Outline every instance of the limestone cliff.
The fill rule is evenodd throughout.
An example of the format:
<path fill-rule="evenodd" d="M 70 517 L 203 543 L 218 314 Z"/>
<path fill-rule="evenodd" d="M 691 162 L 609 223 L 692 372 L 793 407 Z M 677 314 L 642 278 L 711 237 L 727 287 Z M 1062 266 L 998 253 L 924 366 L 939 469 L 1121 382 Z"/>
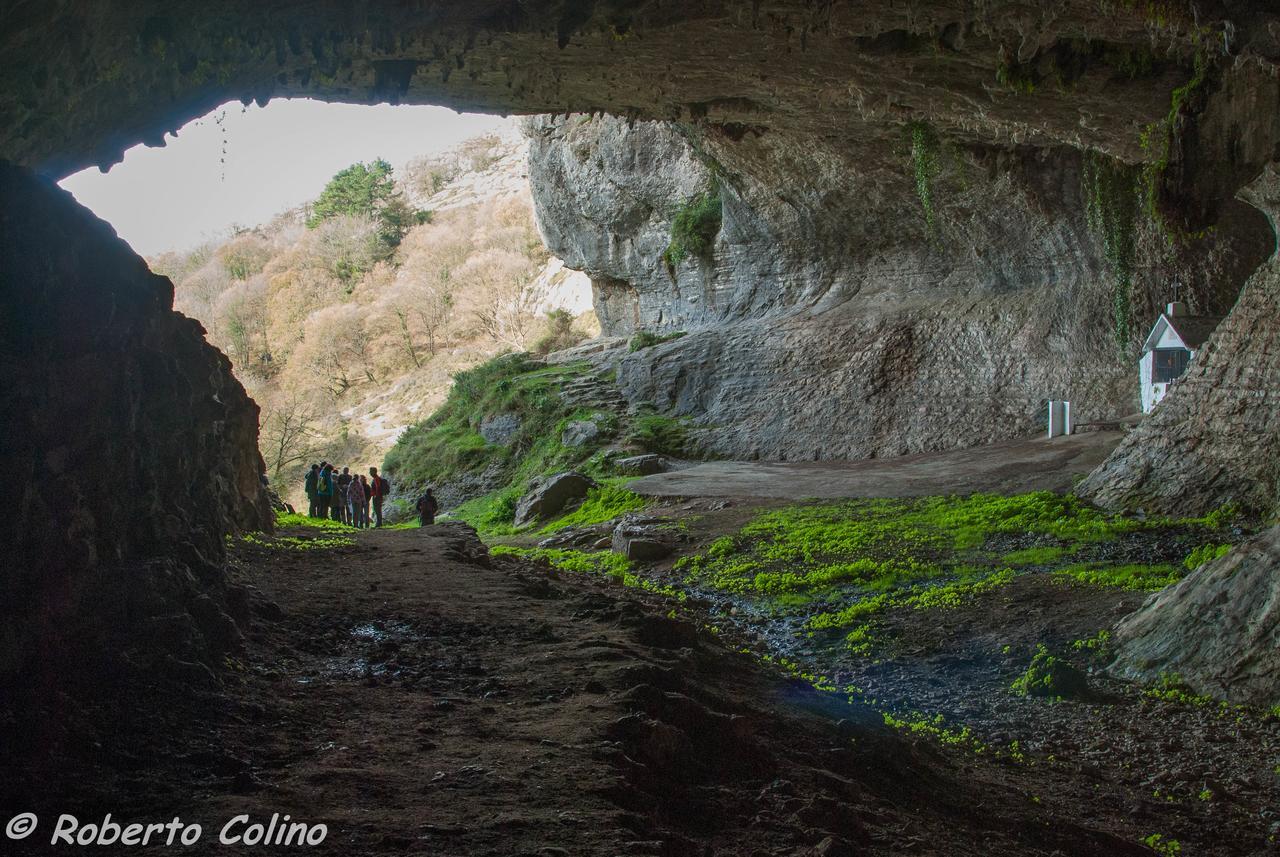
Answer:
<path fill-rule="evenodd" d="M 1150 510 L 1203 512 L 1228 502 L 1255 513 L 1272 511 L 1280 499 L 1280 464 L 1276 457 L 1280 435 L 1280 333 L 1275 322 L 1280 316 L 1280 259 L 1274 256 L 1250 278 L 1238 302 L 1190 368 L 1151 415 L 1080 488 L 1084 495 L 1108 506 L 1140 506 Z M 1241 195 L 1263 212 L 1273 224 L 1280 210 L 1280 173 L 1273 163 Z"/>
<path fill-rule="evenodd" d="M 1043 425 L 1046 399 L 1070 399 L 1078 421 L 1115 418 L 1138 410 L 1131 330 L 1122 347 L 1116 340 L 1113 278 L 1100 237 L 1086 226 L 1081 154 L 1068 150 L 935 143 L 928 201 L 914 184 L 911 130 L 890 129 L 850 144 L 767 133 L 732 139 L 679 125 L 579 116 L 531 121 L 531 173 L 540 226 L 551 250 L 592 275 L 597 311 L 608 334 L 624 334 L 636 329 L 688 330 L 687 337 L 624 358 L 618 384 L 632 403 L 650 402 L 708 427 L 698 434 L 707 452 L 733 457 L 784 459 L 878 456 L 979 444 L 1035 432 Z M 1134 319 L 1152 315 L 1176 276 L 1191 284 L 1191 298 L 1203 306 L 1227 306 L 1246 275 L 1264 254 L 1265 225 L 1238 209 L 1229 209 L 1210 249 L 1190 261 L 1173 259 L 1151 223 L 1138 225 L 1143 270 L 1130 297 Z M 671 264 L 663 257 L 682 203 L 717 191 L 723 216 L 709 251 Z"/>
<path fill-rule="evenodd" d="M 0 534 L 10 559 L 0 577 L 0 620 L 6 632 L 0 651 L 0 675 L 39 655 L 44 668 L 56 668 L 47 658 L 72 636 L 82 642 L 110 632 L 164 638 L 151 651 L 183 657 L 201 649 L 190 634 L 227 635 L 219 606 L 225 534 L 270 527 L 269 507 L 259 478 L 264 469 L 256 448 L 258 410 L 232 375 L 226 358 L 205 342 L 200 325 L 172 311 L 172 284 L 153 274 L 112 230 L 62 191 L 22 169 L 4 164 L 0 171 L 0 372 L 6 396 L 0 438 L 12 501 L 0 524 Z"/>

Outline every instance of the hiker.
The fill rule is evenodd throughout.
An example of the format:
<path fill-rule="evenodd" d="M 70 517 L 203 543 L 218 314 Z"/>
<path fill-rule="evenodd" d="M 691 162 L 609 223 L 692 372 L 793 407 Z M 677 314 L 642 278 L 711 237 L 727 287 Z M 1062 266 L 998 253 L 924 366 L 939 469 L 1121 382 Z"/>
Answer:
<path fill-rule="evenodd" d="M 364 528 L 367 524 L 364 511 L 365 501 L 364 487 L 359 479 L 351 479 L 347 491 L 347 500 L 349 504 L 349 512 L 352 525 L 359 529 Z"/>
<path fill-rule="evenodd" d="M 334 491 L 335 487 L 332 468 L 329 464 L 325 463 L 321 467 L 317 483 L 317 518 L 328 518 L 330 506 L 334 498 Z"/>
<path fill-rule="evenodd" d="M 371 494 L 372 488 L 366 477 L 363 474 L 358 477 L 363 491 L 362 514 L 363 527 L 368 528 L 370 524 L 370 510 Z"/>
<path fill-rule="evenodd" d="M 384 499 L 390 492 L 390 483 L 384 478 L 379 476 L 377 467 L 370 467 L 369 472 L 373 514 L 375 522 L 374 526 L 378 528 L 382 527 L 382 511 Z"/>
<path fill-rule="evenodd" d="M 425 527 L 433 524 L 435 516 L 438 510 L 438 504 L 433 495 L 432 490 L 428 488 L 423 496 L 417 501 L 416 506 L 420 519 L 420 525 Z"/>
<path fill-rule="evenodd" d="M 307 472 L 304 483 L 304 489 L 309 502 L 309 507 L 308 516 L 312 518 L 318 517 L 318 507 L 317 486 L 320 470 L 319 464 L 312 464 L 310 470 Z"/>
<path fill-rule="evenodd" d="M 349 512 L 349 507 L 347 499 L 347 494 L 352 478 L 348 468 L 344 467 L 340 475 L 336 477 L 338 502 L 334 510 L 333 519 L 350 525 L 352 521 Z"/>

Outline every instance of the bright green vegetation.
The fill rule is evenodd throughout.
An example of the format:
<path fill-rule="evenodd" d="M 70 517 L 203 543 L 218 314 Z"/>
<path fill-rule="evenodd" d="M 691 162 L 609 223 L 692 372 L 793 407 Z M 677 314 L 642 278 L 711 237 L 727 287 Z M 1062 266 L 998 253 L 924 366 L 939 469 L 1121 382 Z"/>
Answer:
<path fill-rule="evenodd" d="M 591 490 L 578 508 L 546 525 L 540 532 L 551 533 L 573 526 L 587 526 L 606 522 L 627 513 L 641 510 L 649 504 L 647 500 L 619 485 L 613 484 L 605 484 Z"/>
<path fill-rule="evenodd" d="M 1212 696 L 1195 693 L 1180 676 L 1174 673 L 1163 673 L 1155 684 L 1145 689 L 1142 693 L 1148 698 L 1179 705 L 1199 707 L 1206 707 L 1220 704 Z"/>
<path fill-rule="evenodd" d="M 257 533 L 247 533 L 238 540 L 244 545 L 270 550 L 304 551 L 323 550 L 354 545 L 355 541 L 351 537 L 342 535 L 331 535 L 311 537 L 277 536 L 268 536 Z"/>
<path fill-rule="evenodd" d="M 899 730 L 930 737 L 945 745 L 964 747 L 979 755 L 988 752 L 990 748 L 979 740 L 967 725 L 957 729 L 946 726 L 944 718 L 940 714 L 930 718 L 917 714 L 899 718 L 888 712 L 881 712 L 885 725 Z"/>
<path fill-rule="evenodd" d="M 593 448 L 566 449 L 559 441 L 565 424 L 574 418 L 589 416 L 578 413 L 558 395 L 561 383 L 586 371 L 584 365 L 544 366 L 525 355 L 515 354 L 496 358 L 469 370 L 457 373 L 445 404 L 425 421 L 407 430 L 385 459 L 385 469 L 396 474 L 402 482 L 421 484 L 443 481 L 467 471 L 481 470 L 495 464 L 510 472 L 516 482 L 523 484 L 532 475 L 578 464 L 594 452 Z M 507 445 L 488 444 L 478 431 L 486 416 L 513 414 L 520 418 L 520 427 Z"/>
<path fill-rule="evenodd" d="M 685 456 L 688 452 L 688 434 L 685 420 L 654 413 L 642 413 L 634 419 L 631 430 L 627 437 L 628 442 L 637 444 L 649 452 L 678 457 Z"/>
<path fill-rule="evenodd" d="M 941 148 L 938 137 L 930 125 L 923 122 L 913 122 L 907 126 L 910 142 L 910 151 L 916 192 L 921 203 L 927 228 L 930 234 L 934 233 L 936 226 L 936 216 L 934 202 L 934 184 L 941 172 L 940 153 Z"/>
<path fill-rule="evenodd" d="M 674 268 L 687 258 L 708 256 L 720 231 L 723 217 L 723 207 L 718 179 L 713 179 L 710 187 L 705 191 L 683 202 L 675 213 L 672 221 L 670 242 L 662 254 L 662 259 L 669 268 Z"/>
<path fill-rule="evenodd" d="M 1098 153 L 1088 151 L 1084 158 L 1081 180 L 1088 224 L 1091 230 L 1102 239 L 1105 256 L 1115 279 L 1113 294 L 1114 323 L 1116 339 L 1122 349 L 1128 346 L 1132 328 L 1131 291 L 1135 264 L 1136 242 L 1135 235 L 1138 211 L 1139 170 Z"/>
<path fill-rule="evenodd" d="M 281 512 L 275 512 L 275 524 L 276 528 L 295 527 L 303 527 L 334 532 L 349 532 L 352 528 L 345 524 L 326 518 L 312 518 L 306 515 Z"/>
<path fill-rule="evenodd" d="M 384 468 L 398 484 L 419 485 L 438 484 L 469 473 L 498 474 L 504 487 L 450 510 L 451 516 L 471 524 L 484 536 L 512 535 L 515 506 L 534 478 L 571 469 L 583 472 L 606 485 L 592 494 L 580 508 L 552 525 L 553 529 L 600 522 L 643 507 L 643 501 L 609 481 L 618 481 L 603 447 L 620 437 L 649 451 L 677 455 L 685 452 L 687 441 L 685 422 L 656 413 L 649 407 L 634 417 L 577 408 L 560 395 L 564 383 L 585 377 L 591 368 L 585 363 L 547 366 L 525 354 L 508 354 L 493 359 L 470 370 L 458 373 L 445 403 L 426 420 L 408 429 L 385 458 Z M 479 432 L 484 419 L 500 415 L 512 415 L 520 424 L 506 444 L 489 444 Z M 563 445 L 562 436 L 570 421 L 591 420 L 602 429 L 597 440 L 573 447 Z"/>
<path fill-rule="evenodd" d="M 856 655 L 869 655 L 877 641 L 878 623 L 876 617 L 893 608 L 922 610 L 955 609 L 980 596 L 1013 582 L 1016 574 L 1010 569 L 1002 569 L 975 580 L 957 580 L 935 585 L 916 585 L 898 594 L 882 593 L 862 598 L 839 611 L 814 614 L 805 625 L 813 631 L 851 627 L 845 636 L 846 647 Z M 964 572 L 975 573 L 974 569 L 964 568 Z"/>
<path fill-rule="evenodd" d="M 1177 582 L 1185 574 L 1185 569 L 1175 564 L 1131 564 L 1115 565 L 1094 562 L 1070 565 L 1055 572 L 1059 577 L 1092 586 L 1124 589 L 1138 591 L 1156 591 Z"/>
<path fill-rule="evenodd" d="M 1072 641 L 1071 648 L 1078 652 L 1087 653 L 1092 657 L 1099 660 L 1106 658 L 1110 651 L 1111 639 L 1111 631 L 1103 629 L 1092 637 Z"/>
<path fill-rule="evenodd" d="M 715 539 L 703 552 L 682 558 L 676 565 L 690 586 L 732 594 L 776 611 L 805 611 L 823 605 L 803 623 L 808 634 L 844 629 L 847 649 L 864 656 L 876 646 L 884 617 L 892 611 L 955 609 L 1017 581 L 1019 566 L 1055 567 L 1079 550 L 1135 532 L 1187 526 L 1218 528 L 1234 514 L 1227 508 L 1200 519 L 1134 519 L 1103 513 L 1070 496 L 1037 492 L 1009 497 L 979 494 L 963 497 L 863 500 L 792 506 L 763 513 L 734 534 Z M 1159 588 L 1180 578 L 1184 569 L 1176 564 L 1147 566 L 1080 563 L 1057 570 L 1064 578 L 1090 585 L 1145 589 Z M 1010 533 L 1043 535 L 1063 543 L 1000 555 L 983 549 L 990 538 Z"/>
<path fill-rule="evenodd" d="M 1188 571 L 1192 571 L 1206 563 L 1226 555 L 1231 549 L 1231 544 L 1222 544 L 1216 545 L 1211 543 L 1202 545 L 1192 550 L 1184 560 L 1183 564 Z"/>
<path fill-rule="evenodd" d="M 1101 541 L 1154 524 L 1146 522 L 1102 514 L 1071 497 L 1039 492 L 1011 497 L 977 494 L 966 497 L 856 500 L 843 503 L 790 507 L 761 514 L 735 535 L 712 542 L 705 554 L 689 557 L 684 564 L 693 579 L 717 589 L 735 592 L 773 593 L 810 589 L 840 582 L 857 582 L 882 591 L 907 583 L 958 574 L 972 558 L 961 555 L 976 550 L 990 536 L 1001 533 L 1040 533 L 1075 542 Z"/>
<path fill-rule="evenodd" d="M 490 549 L 493 556 L 515 556 L 536 561 L 546 561 L 557 569 L 575 573 L 594 574 L 606 576 L 625 586 L 640 589 L 683 602 L 687 596 L 674 588 L 661 585 L 632 573 L 629 560 L 610 551 L 588 552 L 568 549 L 528 548 L 498 546 Z"/>
<path fill-rule="evenodd" d="M 1066 661 L 1051 654 L 1043 644 L 1039 644 L 1030 664 L 1025 672 L 1013 682 L 1010 689 L 1015 695 L 1056 698 L 1072 695 L 1078 688 L 1073 686 L 1070 677 L 1073 673 Z"/>
<path fill-rule="evenodd" d="M 1161 857 L 1178 857 L 1181 853 L 1181 844 L 1177 839 L 1166 838 L 1161 834 L 1156 833 L 1144 838 L 1143 843 L 1147 845 L 1154 852 Z"/>
<path fill-rule="evenodd" d="M 687 334 L 683 331 L 677 331 L 666 334 L 659 334 L 648 331 L 640 331 L 633 335 L 629 342 L 629 351 L 633 353 L 653 346 L 681 338 Z"/>

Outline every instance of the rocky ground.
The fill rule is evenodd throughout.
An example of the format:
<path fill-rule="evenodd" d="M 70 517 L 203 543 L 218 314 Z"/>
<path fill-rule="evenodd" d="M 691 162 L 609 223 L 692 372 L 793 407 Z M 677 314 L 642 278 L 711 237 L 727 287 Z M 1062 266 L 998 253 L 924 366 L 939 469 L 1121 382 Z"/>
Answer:
<path fill-rule="evenodd" d="M 274 542 L 235 548 L 236 580 L 252 589 L 244 649 L 226 660 L 215 683 L 208 674 L 118 677 L 114 697 L 88 708 L 57 696 L 36 711 L 7 708 L 3 809 L 38 813 L 42 827 L 17 853 L 49 853 L 42 837 L 58 812 L 142 822 L 180 818 L 205 825 L 203 838 L 186 853 L 235 853 L 215 842 L 221 825 L 241 812 L 266 822 L 274 812 L 330 828 L 318 854 L 547 855 L 1053 854 L 1112 855 L 1151 853 L 1135 843 L 1157 831 L 1182 839 L 1186 855 L 1263 853 L 1255 823 L 1241 824 L 1251 794 L 1226 793 L 1193 818 L 1182 804 L 1136 795 L 1106 771 L 1107 756 L 1025 764 L 885 727 L 878 711 L 790 679 L 702 627 L 698 607 L 679 607 L 586 576 L 563 576 L 515 559 L 491 559 L 467 528 L 447 524 L 433 529 L 359 533 L 353 543 L 301 550 Z M 1275 740 L 1275 724 L 1242 727 L 1231 720 L 1208 722 L 1203 737 L 1225 755 L 1244 751 L 1243 743 Z M 51 717 L 61 724 L 60 738 L 23 744 L 16 735 Z M 1178 758 L 1176 718 L 1148 751 L 1156 758 Z M 1064 717 L 1044 745 L 1082 741 Z M 1121 747 L 1147 738 L 1099 730 L 1093 739 Z M 966 680 L 962 693 L 981 691 L 981 682 Z M 1158 706 L 1147 715 L 1179 716 Z"/>

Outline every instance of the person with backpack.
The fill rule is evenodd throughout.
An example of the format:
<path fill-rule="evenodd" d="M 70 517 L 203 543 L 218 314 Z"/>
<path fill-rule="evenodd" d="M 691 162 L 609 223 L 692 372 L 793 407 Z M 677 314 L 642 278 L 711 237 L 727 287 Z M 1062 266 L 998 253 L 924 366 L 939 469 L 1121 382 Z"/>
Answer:
<path fill-rule="evenodd" d="M 377 467 L 369 467 L 371 497 L 375 528 L 383 527 L 382 512 L 384 499 L 390 493 L 391 487 L 389 481 L 379 475 Z"/>
<path fill-rule="evenodd" d="M 433 524 L 435 516 L 438 511 L 438 503 L 433 495 L 432 490 L 428 488 L 423 496 L 417 501 L 416 506 L 420 519 L 420 525 L 424 527 Z"/>
<path fill-rule="evenodd" d="M 308 516 L 312 518 L 318 517 L 317 485 L 321 467 L 317 464 L 312 464 L 306 475 L 304 482 L 304 490 L 309 502 L 309 507 Z"/>
<path fill-rule="evenodd" d="M 368 524 L 365 515 L 365 490 L 361 480 L 353 478 L 348 485 L 347 498 L 352 525 L 359 529 L 365 528 Z"/>
<path fill-rule="evenodd" d="M 335 484 L 332 467 L 328 463 L 324 463 L 319 474 L 316 493 L 317 499 L 317 517 L 326 519 L 329 515 L 330 506 L 334 498 Z"/>

